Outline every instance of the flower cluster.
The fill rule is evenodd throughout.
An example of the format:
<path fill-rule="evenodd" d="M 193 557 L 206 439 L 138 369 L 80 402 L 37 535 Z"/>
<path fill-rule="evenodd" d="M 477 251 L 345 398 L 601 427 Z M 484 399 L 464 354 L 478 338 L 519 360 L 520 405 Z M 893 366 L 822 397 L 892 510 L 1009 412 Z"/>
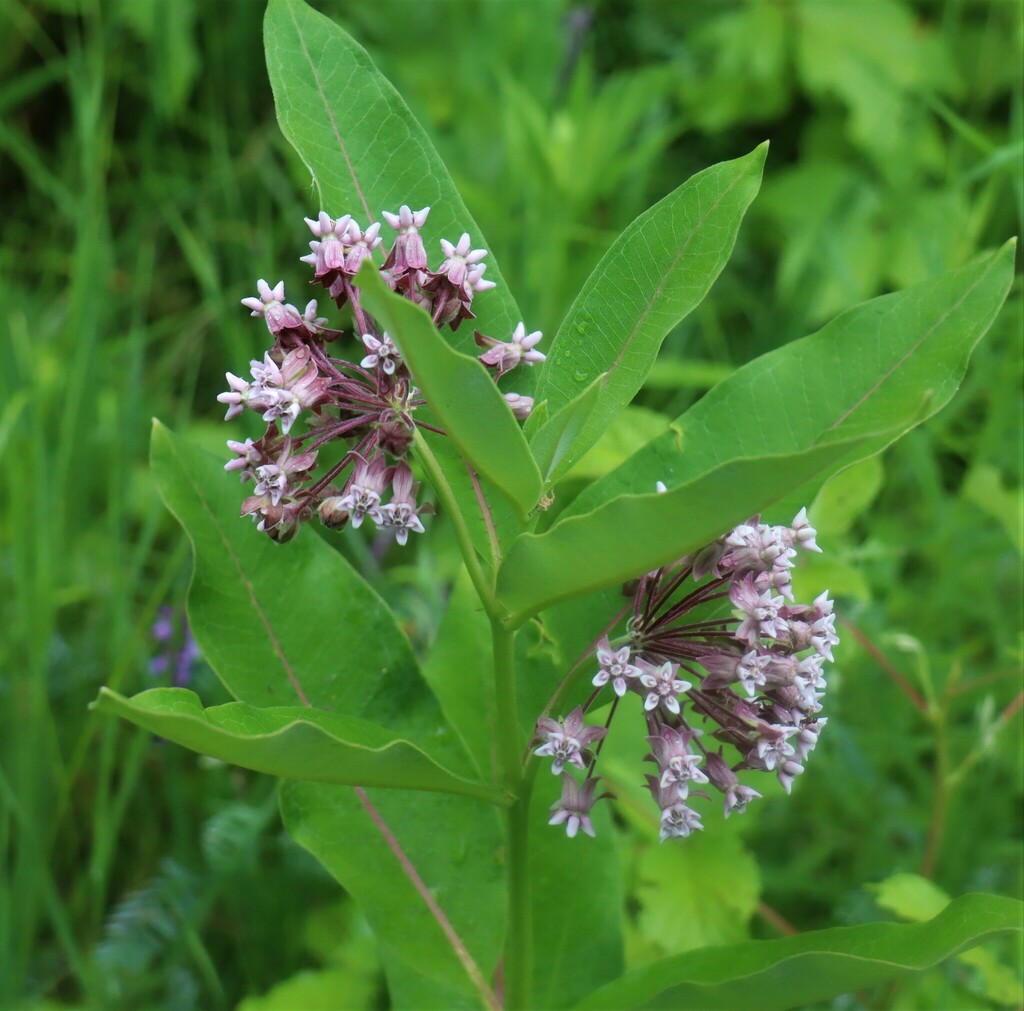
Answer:
<path fill-rule="evenodd" d="M 338 308 L 350 307 L 359 351 L 349 360 L 328 350 L 344 333 L 329 328 L 314 299 L 302 311 L 285 301 L 284 282 L 257 281 L 258 296 L 243 299 L 241 303 L 264 322 L 273 342 L 261 361 L 250 362 L 250 380 L 227 372 L 228 390 L 218 396 L 230 420 L 251 409 L 268 424 L 261 439 L 227 442 L 234 456 L 224 468 L 255 484 L 240 510 L 276 541 L 288 541 L 315 514 L 328 528 L 359 527 L 365 520 L 393 532 L 399 544 L 406 545 L 410 532 L 423 533 L 422 517 L 429 507 L 418 505 L 416 484 L 408 459 L 417 427 L 440 431 L 413 415 L 425 403 L 393 338 L 363 309 L 354 280 L 365 259 L 383 255 L 381 277 L 390 288 L 429 312 L 436 326 L 456 329 L 464 319 L 472 319 L 474 296 L 496 286 L 484 277 L 486 250 L 473 248 L 468 233 L 456 243 L 440 240 L 444 258 L 437 270 L 430 271 L 421 232 L 430 208 L 414 211 L 403 205 L 397 214 L 383 212 L 384 220 L 396 234 L 390 250 L 383 250 L 379 221 L 361 228 L 350 214 L 336 219 L 323 212 L 306 222 L 313 236 L 309 254 L 299 259 L 313 267 L 313 283 L 323 287 Z M 520 323 L 507 344 L 477 332 L 476 341 L 488 350 L 479 356 L 497 379 L 521 362 L 530 365 L 545 358 L 535 347 L 542 336 Z M 508 392 L 504 396 L 515 417 L 525 419 L 532 408 L 532 398 Z M 332 463 L 318 471 L 324 447 L 341 439 L 345 452 L 323 453 Z"/>
<path fill-rule="evenodd" d="M 619 645 L 613 646 L 606 635 L 598 642 L 595 655 L 598 666 L 590 698 L 561 725 L 545 717 L 537 725 L 535 754 L 555 756 L 554 771 L 563 777 L 563 797 L 555 806 L 552 824 L 566 823 L 571 835 L 581 826 L 591 833 L 590 810 L 595 800 L 595 756 L 585 765 L 586 778 L 582 785 L 563 770 L 566 763 L 585 768 L 580 756 L 590 741 L 603 740 L 620 699 L 631 692 L 642 697 L 651 760 L 658 771 L 645 777 L 661 815 L 661 840 L 687 835 L 702 828 L 701 816 L 691 805 L 692 797 L 709 795 L 698 787 L 712 787 L 723 795 L 725 816 L 741 811 L 761 793 L 739 782 L 737 771 L 773 772 L 788 793 L 827 720 L 819 716 L 825 685 L 822 669 L 838 642 L 832 603 L 825 591 L 810 604 L 793 603 L 791 572 L 798 549 L 818 551 L 815 531 L 802 508 L 790 526 L 769 526 L 755 517 L 694 554 L 642 576 L 632 588 L 633 612 Z M 584 715 L 601 697 L 610 684 L 614 700 L 606 727 L 585 727 Z M 714 750 L 702 739 L 707 732 L 718 744 Z"/>

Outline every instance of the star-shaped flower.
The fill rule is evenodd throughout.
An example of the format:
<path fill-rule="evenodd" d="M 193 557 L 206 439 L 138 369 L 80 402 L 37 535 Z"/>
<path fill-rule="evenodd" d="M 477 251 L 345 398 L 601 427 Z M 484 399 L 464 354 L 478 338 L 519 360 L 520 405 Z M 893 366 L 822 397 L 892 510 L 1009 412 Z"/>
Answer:
<path fill-rule="evenodd" d="M 645 670 L 640 679 L 643 686 L 649 689 L 644 705 L 646 711 L 655 710 L 659 705 L 671 714 L 677 715 L 681 712 L 677 696 L 693 687 L 691 683 L 677 678 L 678 666 L 666 661 L 661 667 L 656 668 L 649 664 L 645 665 Z"/>
<path fill-rule="evenodd" d="M 641 678 L 644 672 L 638 667 L 630 663 L 630 650 L 628 644 L 616 651 L 612 650 L 607 635 L 599 641 L 596 651 L 596 655 L 600 668 L 592 680 L 592 684 L 599 687 L 611 682 L 615 693 L 622 698 L 628 690 L 628 680 Z"/>
<path fill-rule="evenodd" d="M 585 753 L 590 744 L 603 738 L 607 732 L 607 728 L 590 726 L 585 725 L 582 707 L 576 707 L 561 723 L 548 717 L 542 717 L 538 720 L 535 732 L 535 739 L 544 742 L 533 751 L 535 755 L 553 757 L 552 772 L 557 775 L 562 773 L 565 764 L 571 764 L 581 769 L 585 769 Z"/>

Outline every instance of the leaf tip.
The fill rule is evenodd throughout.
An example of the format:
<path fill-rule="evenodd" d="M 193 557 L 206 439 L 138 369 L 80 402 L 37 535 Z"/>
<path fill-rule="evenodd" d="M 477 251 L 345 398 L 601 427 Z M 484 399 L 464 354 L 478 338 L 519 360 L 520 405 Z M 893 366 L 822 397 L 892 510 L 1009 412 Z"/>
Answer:
<path fill-rule="evenodd" d="M 109 702 L 117 698 L 117 694 L 105 686 L 101 686 L 95 699 L 87 705 L 90 712 L 100 712 L 104 711 Z"/>

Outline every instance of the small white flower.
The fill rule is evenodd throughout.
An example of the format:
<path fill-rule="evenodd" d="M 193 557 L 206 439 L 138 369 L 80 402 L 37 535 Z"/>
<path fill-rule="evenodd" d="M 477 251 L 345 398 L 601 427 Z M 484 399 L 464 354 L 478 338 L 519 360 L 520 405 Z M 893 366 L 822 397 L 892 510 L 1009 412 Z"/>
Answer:
<path fill-rule="evenodd" d="M 384 373 L 392 376 L 402 361 L 400 353 L 387 333 L 385 331 L 380 340 L 370 334 L 364 334 L 361 339 L 366 349 L 369 353 L 360 363 L 363 368 L 372 369 L 379 365 Z"/>
<path fill-rule="evenodd" d="M 535 350 L 535 346 L 539 343 L 543 336 L 541 331 L 526 333 L 524 322 L 520 322 L 515 328 L 512 338 L 512 344 L 520 349 L 519 357 L 521 361 L 528 365 L 545 361 L 547 357 L 539 351 Z"/>
<path fill-rule="evenodd" d="M 654 668 L 648 664 L 646 668 L 647 672 L 642 674 L 640 680 L 642 685 L 649 689 L 644 705 L 645 711 L 651 711 L 660 706 L 673 715 L 678 715 L 680 711 L 678 695 L 691 689 L 692 684 L 676 677 L 678 666 L 666 661 L 660 668 Z"/>
<path fill-rule="evenodd" d="M 612 650 L 608 639 L 605 635 L 599 642 L 595 654 L 601 668 L 591 681 L 594 686 L 600 687 L 611 681 L 615 693 L 620 697 L 626 694 L 629 680 L 642 678 L 644 672 L 638 667 L 630 663 L 630 651 L 628 644 L 616 651 Z"/>

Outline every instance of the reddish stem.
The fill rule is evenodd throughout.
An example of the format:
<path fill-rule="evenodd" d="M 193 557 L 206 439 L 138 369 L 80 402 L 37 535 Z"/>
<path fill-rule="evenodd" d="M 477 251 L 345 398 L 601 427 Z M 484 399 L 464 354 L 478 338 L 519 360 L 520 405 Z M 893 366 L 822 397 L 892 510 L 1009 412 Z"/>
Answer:
<path fill-rule="evenodd" d="M 844 618 L 841 621 L 842 626 L 847 629 L 906 696 L 921 713 L 927 713 L 928 707 L 924 698 L 913 688 L 909 682 L 879 648 L 872 642 L 868 636 L 848 619 Z"/>

